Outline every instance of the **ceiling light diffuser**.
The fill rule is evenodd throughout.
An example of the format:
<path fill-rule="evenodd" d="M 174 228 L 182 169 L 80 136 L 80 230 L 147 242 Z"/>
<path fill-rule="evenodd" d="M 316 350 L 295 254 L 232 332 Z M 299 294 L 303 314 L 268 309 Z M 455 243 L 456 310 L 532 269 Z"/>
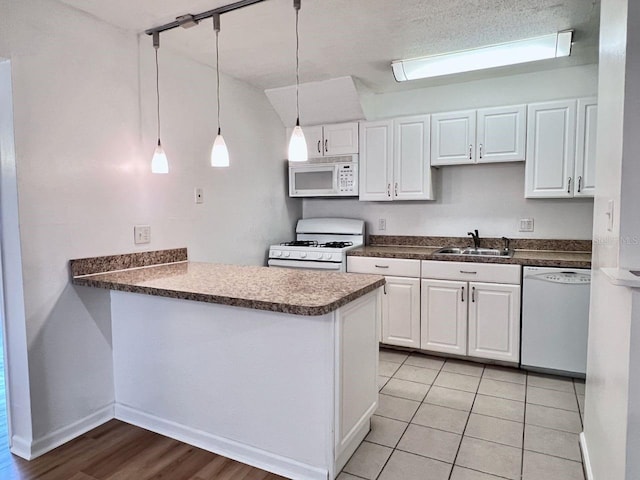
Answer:
<path fill-rule="evenodd" d="M 572 36 L 573 31 L 564 31 L 548 35 L 473 49 L 431 56 L 395 61 L 391 65 L 395 79 L 399 82 L 492 68 L 554 58 L 569 56 L 571 52 Z"/>

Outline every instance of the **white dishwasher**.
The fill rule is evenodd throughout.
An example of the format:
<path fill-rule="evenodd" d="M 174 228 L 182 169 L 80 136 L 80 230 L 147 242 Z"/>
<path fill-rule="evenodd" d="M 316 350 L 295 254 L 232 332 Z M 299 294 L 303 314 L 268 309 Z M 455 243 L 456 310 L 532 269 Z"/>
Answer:
<path fill-rule="evenodd" d="M 526 368 L 585 375 L 586 369 L 591 270 L 582 269 L 536 267 L 524 267 L 523 276 L 522 331 L 521 365 Z"/>

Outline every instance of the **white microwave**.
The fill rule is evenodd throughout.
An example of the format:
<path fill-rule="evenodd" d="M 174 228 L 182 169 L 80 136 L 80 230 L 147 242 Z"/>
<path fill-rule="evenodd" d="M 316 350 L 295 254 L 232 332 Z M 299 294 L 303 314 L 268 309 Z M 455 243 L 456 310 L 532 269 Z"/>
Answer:
<path fill-rule="evenodd" d="M 289 197 L 348 197 L 358 196 L 358 155 L 343 157 L 324 157 L 310 160 L 306 162 L 289 162 Z"/>

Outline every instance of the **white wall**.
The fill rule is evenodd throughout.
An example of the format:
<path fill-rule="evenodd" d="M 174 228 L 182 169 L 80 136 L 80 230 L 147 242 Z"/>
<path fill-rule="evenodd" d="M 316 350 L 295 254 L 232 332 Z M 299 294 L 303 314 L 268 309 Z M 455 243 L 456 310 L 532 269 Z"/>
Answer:
<path fill-rule="evenodd" d="M 617 267 L 622 259 L 622 232 L 636 225 L 621 217 L 620 210 L 631 209 L 636 213 L 640 195 L 636 189 L 622 193 L 628 164 L 637 162 L 640 149 L 636 144 L 639 127 L 637 97 L 630 97 L 628 93 L 638 87 L 638 77 L 628 78 L 629 74 L 635 67 L 640 49 L 627 41 L 627 35 L 639 37 L 635 27 L 640 19 L 636 2 L 625 0 L 603 0 L 601 4 L 599 98 L 597 145 L 597 170 L 598 186 L 594 211 L 594 253 L 590 313 L 584 436 L 594 480 L 636 480 L 640 475 L 637 462 L 638 426 L 638 374 L 636 368 L 640 351 L 640 340 L 638 336 L 638 302 L 633 302 L 630 288 L 614 286 L 600 269 L 604 267 Z M 613 230 L 608 230 L 607 207 L 610 200 L 615 202 Z M 625 81 L 634 83 L 635 87 L 625 93 Z M 639 180 L 636 174 L 631 179 L 636 186 Z M 635 3 L 634 16 L 631 9 Z"/>
<path fill-rule="evenodd" d="M 268 244 L 291 236 L 294 220 L 301 215 L 301 203 L 286 198 L 283 171 L 284 128 L 261 92 L 223 76 L 222 90 L 225 136 L 232 155 L 233 166 L 225 172 L 208 168 L 210 146 L 215 130 L 214 74 L 210 69 L 176 57 L 166 48 L 160 48 L 163 119 L 163 141 L 170 159 L 170 175 L 151 175 L 149 165 L 155 142 L 155 105 L 151 39 L 126 32 L 50 0 L 13 1 L 0 0 L 3 33 L 0 39 L 0 56 L 10 57 L 13 70 L 16 152 L 31 395 L 34 439 L 39 448 L 64 438 L 76 422 L 89 421 L 113 401 L 111 343 L 108 292 L 70 286 L 67 262 L 71 258 L 187 246 L 193 259 L 261 264 Z M 151 224 L 152 243 L 144 246 L 133 245 L 133 224 Z M 194 205 L 193 189 L 197 186 L 205 189 L 205 205 Z"/>
<path fill-rule="evenodd" d="M 561 238 L 590 239 L 592 234 L 592 215 L 593 201 L 589 199 L 557 200 L 524 200 L 524 163 L 444 167 L 433 171 L 435 175 L 436 200 L 431 202 L 360 202 L 349 200 L 304 199 L 304 217 L 337 215 L 366 219 L 368 233 L 396 235 L 445 235 L 464 236 L 470 229 L 479 228 L 482 235 L 524 238 Z M 366 95 L 362 97 L 364 110 L 368 120 L 373 120 L 408 115 L 542 101 L 564 98 L 594 95 L 597 89 L 597 66 L 590 65 L 496 78 L 379 95 Z M 519 218 L 534 218 L 535 230 L 532 234 L 518 232 Z M 387 230 L 383 232 L 377 229 L 379 218 L 387 218 Z"/>

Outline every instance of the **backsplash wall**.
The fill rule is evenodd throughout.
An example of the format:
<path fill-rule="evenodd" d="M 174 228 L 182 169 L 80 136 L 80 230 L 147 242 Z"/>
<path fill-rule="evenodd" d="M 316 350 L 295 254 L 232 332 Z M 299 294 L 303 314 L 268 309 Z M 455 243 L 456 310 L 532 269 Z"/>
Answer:
<path fill-rule="evenodd" d="M 524 163 L 514 163 L 462 166 L 450 166 L 434 170 L 434 185 L 436 192 L 436 201 L 377 202 L 361 202 L 356 199 L 305 199 L 303 203 L 303 217 L 317 217 L 333 216 L 365 219 L 368 234 L 455 236 L 465 236 L 468 231 L 478 228 L 481 236 L 520 238 L 592 239 L 593 199 L 524 199 Z M 520 218 L 534 218 L 534 232 L 528 233 L 518 231 Z M 386 219 L 386 231 L 378 230 L 378 219 Z"/>

